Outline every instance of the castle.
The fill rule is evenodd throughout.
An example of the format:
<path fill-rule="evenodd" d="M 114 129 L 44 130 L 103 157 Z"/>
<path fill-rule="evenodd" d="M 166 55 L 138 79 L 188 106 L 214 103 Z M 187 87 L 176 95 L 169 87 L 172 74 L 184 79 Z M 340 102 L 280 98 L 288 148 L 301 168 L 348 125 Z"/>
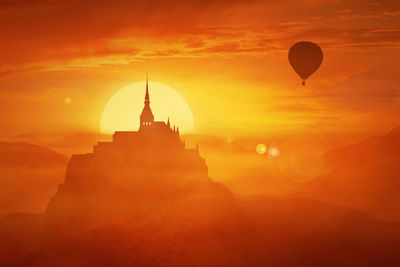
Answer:
<path fill-rule="evenodd" d="M 67 264 L 67 265 L 100 266 L 162 266 L 166 265 L 179 266 L 193 265 L 193 261 L 201 266 L 219 265 L 233 266 L 242 263 L 246 252 L 242 248 L 248 248 L 253 234 L 247 230 L 246 223 L 233 195 L 223 186 L 209 179 L 205 159 L 200 156 L 198 148 L 188 149 L 180 138 L 178 129 L 171 128 L 170 123 L 155 121 L 151 110 L 148 83 L 146 82 L 145 104 L 140 117 L 140 125 L 138 131 L 118 131 L 114 133 L 112 142 L 99 142 L 94 148 L 92 153 L 72 155 L 67 168 L 65 179 L 49 202 L 44 219 L 43 242 L 39 252 L 33 254 L 35 266 Z M 220 258 L 215 252 L 224 253 Z"/>
<path fill-rule="evenodd" d="M 189 149 L 185 147 L 185 142 L 180 140 L 179 128 L 171 125 L 169 119 L 166 124 L 164 121 L 154 121 L 154 117 L 150 105 L 150 99 L 148 81 L 146 76 L 146 86 L 144 106 L 140 116 L 140 125 L 138 131 L 116 131 L 113 135 L 112 142 L 98 142 L 93 149 L 93 155 L 97 158 L 101 158 L 108 159 L 121 157 L 135 159 L 130 163 L 141 169 L 149 167 L 154 170 L 167 164 L 169 166 L 164 171 L 173 169 L 182 171 L 189 170 L 192 174 L 198 172 L 201 176 L 208 177 L 208 169 L 204 160 L 199 154 L 199 149 L 197 144 L 195 148 Z"/>
<path fill-rule="evenodd" d="M 199 155 L 198 147 L 190 149 L 185 147 L 185 142 L 180 139 L 179 130 L 171 127 L 169 122 L 155 121 L 150 106 L 148 82 L 146 82 L 145 106 L 140 116 L 140 126 L 138 131 L 116 131 L 111 142 L 99 142 L 94 147 L 92 153 L 80 154 L 74 154 L 69 162 L 64 183 L 60 185 L 56 194 L 49 203 L 47 210 L 47 223 L 53 227 L 56 232 L 64 232 L 63 227 L 67 227 L 71 220 L 100 221 L 136 213 L 138 209 L 151 208 L 150 202 L 172 198 L 194 190 L 203 190 L 213 183 L 208 176 L 208 168 L 204 158 Z"/>

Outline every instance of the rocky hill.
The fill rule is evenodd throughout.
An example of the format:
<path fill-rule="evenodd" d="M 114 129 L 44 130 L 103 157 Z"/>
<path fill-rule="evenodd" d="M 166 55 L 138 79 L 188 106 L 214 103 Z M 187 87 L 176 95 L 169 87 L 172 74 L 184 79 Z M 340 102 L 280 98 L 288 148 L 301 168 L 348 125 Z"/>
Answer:
<path fill-rule="evenodd" d="M 164 144 L 131 146 L 127 143 L 105 143 L 95 148 L 93 153 L 73 156 L 68 164 L 65 180 L 51 200 L 44 215 L 28 215 L 8 216 L 0 220 L 0 234 L 6 238 L 0 239 L 0 248 L 4 250 L 0 255 L 0 264 L 7 266 L 297 266 L 398 266 L 400 261 L 396 254 L 400 249 L 400 223 L 386 223 L 355 210 L 304 198 L 286 199 L 272 199 L 260 197 L 245 197 L 235 196 L 223 186 L 208 178 L 206 164 L 197 151 L 184 149 L 178 138 L 174 141 Z"/>

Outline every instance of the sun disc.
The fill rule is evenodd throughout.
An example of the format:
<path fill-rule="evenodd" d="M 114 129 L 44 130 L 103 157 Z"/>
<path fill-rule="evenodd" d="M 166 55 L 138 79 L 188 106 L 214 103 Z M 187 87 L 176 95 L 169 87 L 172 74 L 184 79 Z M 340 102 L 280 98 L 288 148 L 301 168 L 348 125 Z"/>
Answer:
<path fill-rule="evenodd" d="M 116 92 L 110 99 L 105 106 L 101 120 L 101 132 L 110 134 L 116 131 L 133 131 L 138 130 L 140 122 L 140 114 L 144 105 L 145 90 L 146 86 L 145 82 L 138 82 L 125 87 Z M 161 83 L 153 82 L 149 82 L 150 105 L 156 121 L 165 121 L 169 118 L 172 126 L 176 125 L 182 133 L 194 132 L 194 121 L 192 113 L 188 104 L 182 96 L 172 88 Z"/>

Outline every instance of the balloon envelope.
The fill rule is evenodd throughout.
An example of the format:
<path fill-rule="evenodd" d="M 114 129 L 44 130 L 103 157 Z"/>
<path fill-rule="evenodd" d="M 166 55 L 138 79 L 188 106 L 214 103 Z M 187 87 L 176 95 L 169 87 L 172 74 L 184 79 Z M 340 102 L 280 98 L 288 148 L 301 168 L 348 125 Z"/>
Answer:
<path fill-rule="evenodd" d="M 291 65 L 298 75 L 304 80 L 305 80 L 319 68 L 322 62 L 323 58 L 323 53 L 320 47 L 314 43 L 305 41 L 303 41 L 295 44 L 290 48 L 288 57 Z"/>

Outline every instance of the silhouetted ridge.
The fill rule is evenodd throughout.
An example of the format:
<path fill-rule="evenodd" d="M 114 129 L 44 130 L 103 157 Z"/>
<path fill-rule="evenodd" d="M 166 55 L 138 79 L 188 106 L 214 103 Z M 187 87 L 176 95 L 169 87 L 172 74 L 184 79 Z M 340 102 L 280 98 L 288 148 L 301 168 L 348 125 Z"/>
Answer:
<path fill-rule="evenodd" d="M 48 200 L 56 192 L 58 185 L 65 179 L 65 169 L 68 162 L 68 158 L 49 149 L 40 146 L 28 144 L 23 142 L 0 142 L 0 216 L 7 213 L 14 212 L 43 212 L 47 206 Z"/>
<path fill-rule="evenodd" d="M 381 142 L 377 148 L 377 153 L 388 153 L 392 156 L 400 156 L 400 127 L 399 127 L 392 130 L 386 135 L 382 138 Z"/>
<path fill-rule="evenodd" d="M 320 176 L 305 186 L 305 191 L 304 196 L 306 196 L 362 210 L 380 218 L 386 220 L 400 220 L 400 206 L 396 204 L 400 202 L 400 181 L 399 177 L 400 169 L 400 128 L 396 128 L 385 135 L 369 138 L 362 142 L 331 151 L 326 155 L 327 161 L 331 163 L 332 167 L 332 172 L 326 175 Z"/>
<path fill-rule="evenodd" d="M 22 142 L 0 142 L 0 166 L 24 166 L 28 165 L 30 166 L 45 167 L 53 164 L 60 165 L 64 165 L 67 160 L 66 157 L 51 150 L 47 148 Z"/>

